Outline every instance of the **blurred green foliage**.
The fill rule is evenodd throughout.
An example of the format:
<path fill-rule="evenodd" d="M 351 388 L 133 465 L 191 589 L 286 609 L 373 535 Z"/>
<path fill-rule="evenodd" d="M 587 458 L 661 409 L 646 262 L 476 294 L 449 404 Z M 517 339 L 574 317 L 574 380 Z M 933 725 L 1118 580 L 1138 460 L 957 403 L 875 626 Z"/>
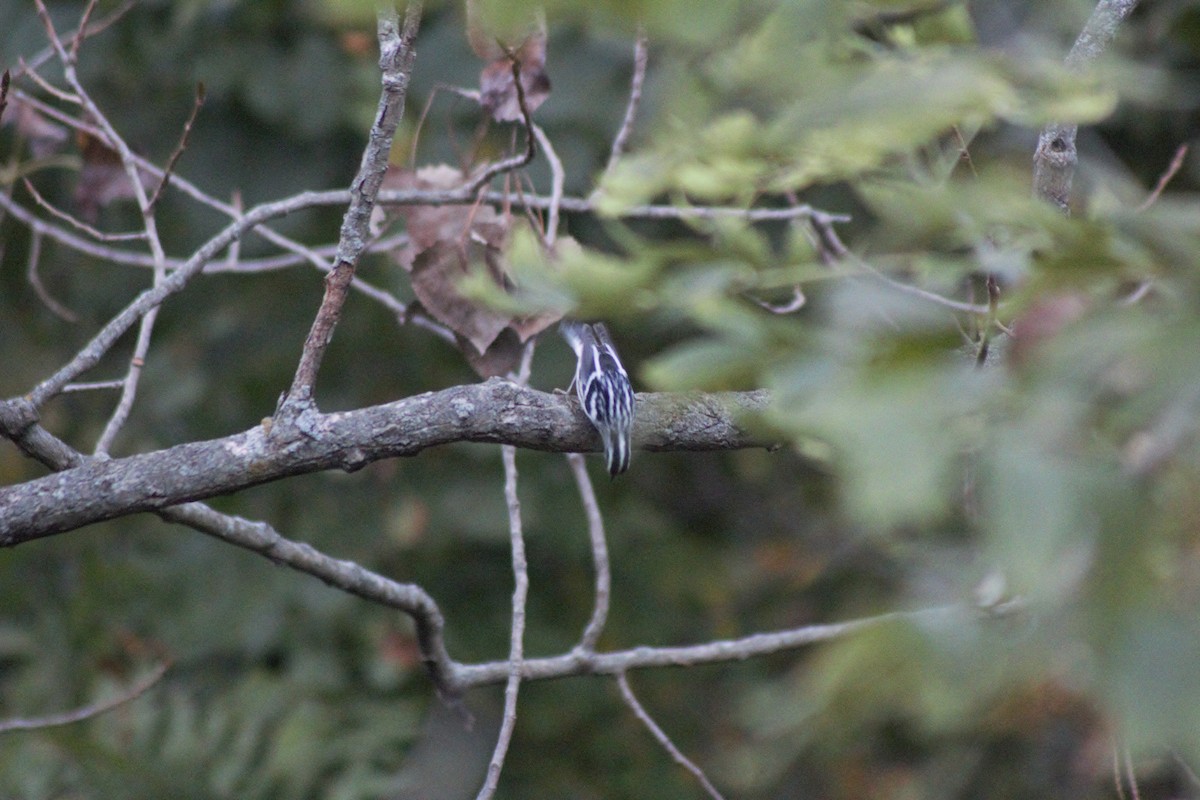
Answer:
<path fill-rule="evenodd" d="M 1136 756 L 1144 797 L 1196 796 L 1184 764 L 1200 764 L 1198 417 L 1200 413 L 1200 175 L 1191 156 L 1158 202 L 1138 208 L 1180 144 L 1196 145 L 1200 16 L 1189 4 L 1145 4 L 1094 70 L 1071 76 L 1058 65 L 1093 6 L 1088 2 L 612 2 L 548 2 L 550 98 L 536 114 L 566 164 L 569 193 L 591 193 L 626 104 L 633 34 L 640 19 L 651 41 L 651 67 L 631 152 L 601 185 L 602 216 L 567 215 L 569 245 L 553 270 L 526 240 L 514 244 L 515 305 L 569 307 L 610 320 L 640 390 L 770 388 L 774 401 L 758 423 L 786 446 L 776 453 L 641 454 L 619 482 L 597 481 L 614 563 L 613 612 L 602 647 L 687 643 L 904 609 L 933 610 L 807 650 L 729 665 L 633 675 L 634 690 L 668 732 L 731 795 L 748 798 L 1111 797 L 1114 746 Z M 79 726 L 0 735 L 0 796 L 330 798 L 472 796 L 490 750 L 499 691 L 468 697 L 481 729 L 470 735 L 440 707 L 420 669 L 408 621 L 191 532 L 132 517 L 0 553 L 0 718 L 48 714 L 114 695 L 165 655 L 175 663 L 163 682 L 135 701 Z M 239 191 L 247 205 L 303 190 L 344 186 L 355 171 L 378 94 L 370 3 L 149 0 L 81 48 L 81 76 L 133 145 L 161 162 L 172 150 L 199 80 L 209 95 L 178 170 L 220 199 Z M 347 475 L 310 475 L 213 501 L 220 510 L 270 522 L 286 535 L 429 590 L 446 611 L 450 652 L 464 662 L 501 658 L 507 650 L 511 577 L 497 449 L 456 445 Z M 117 456 L 246 429 L 270 413 L 289 378 L 322 289 L 317 271 L 298 267 L 264 274 L 204 276 L 163 307 L 134 415 L 118 441 Z M 699 791 L 623 707 L 609 681 L 583 678 L 523 687 L 518 729 L 498 796 L 695 797 Z M 40 279 L 81 321 L 69 325 L 48 312 L 26 279 L 29 231 L 10 218 L 0 226 L 0 394 L 18 395 L 51 372 L 149 281 L 143 270 L 94 261 L 45 241 Z M 561 457 L 519 454 L 532 583 L 527 653 L 569 650 L 591 611 L 592 576 L 581 511 Z M 320 377 L 323 409 L 354 408 L 475 379 L 457 351 L 359 296 L 351 298 Z M 427 7 L 408 108 L 393 160 L 459 164 L 478 130 L 478 110 L 437 93 L 416 139 L 418 114 L 439 83 L 474 86 L 481 64 L 467 46 L 460 7 Z M 785 193 L 853 220 L 834 229 L 872 267 L 946 297 L 985 302 L 982 274 L 1001 283 L 1000 321 L 1024 335 L 993 332 L 991 357 L 977 367 L 978 329 L 989 322 L 897 290 L 851 259 L 828 265 L 804 223 L 620 221 L 614 212 L 640 202 L 782 205 Z M 1035 127 L 1053 119 L 1082 124 L 1075 207 L 1069 219 L 1029 197 Z M 85 392 L 54 401 L 42 414 L 48 429 L 86 451 L 111 411 L 112 396 Z M 77 160 L 34 161 L 10 126 L 0 133 L 6 176 L 20 163 L 54 202 L 69 207 Z M 169 192 L 159 217 L 169 252 L 185 254 L 222 224 L 217 215 Z M 0 63 L 11 66 L 46 46 L 29 4 L 0 1 Z M 334 239 L 338 208 L 277 220 L 277 228 L 311 243 Z M 566 348 L 547 340 L 535 360 L 533 384 L 564 387 L 572 370 Z M 533 3 L 480 2 L 496 29 L 527 23 Z M 408 298 L 404 274 L 377 256 L 359 274 Z M 11 484 L 41 473 L 9 446 L 0 450 L 0 480 Z M 798 313 L 773 316 L 751 301 L 784 298 L 796 284 L 807 299 Z M 135 228 L 132 209 L 116 203 L 100 217 L 106 230 Z M 130 350 L 124 343 L 86 377 L 117 375 Z M 59 2 L 52 10 L 60 29 L 73 28 L 82 4 Z M 992 607 L 1016 597 L 1021 610 L 1001 616 Z M 540 160 L 529 171 L 537 187 L 549 185 Z M 271 252 L 248 237 L 243 255 Z"/>

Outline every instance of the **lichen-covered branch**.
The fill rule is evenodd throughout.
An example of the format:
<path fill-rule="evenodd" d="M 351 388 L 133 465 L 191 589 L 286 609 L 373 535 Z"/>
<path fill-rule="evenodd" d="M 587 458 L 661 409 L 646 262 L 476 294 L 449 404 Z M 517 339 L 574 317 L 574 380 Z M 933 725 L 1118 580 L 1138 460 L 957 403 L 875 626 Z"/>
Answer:
<path fill-rule="evenodd" d="M 247 431 L 220 439 L 187 443 L 159 451 L 111 460 L 86 460 L 67 470 L 0 490 L 0 548 L 128 514 L 160 510 L 181 503 L 221 495 L 293 475 L 332 469 L 355 470 L 379 459 L 415 455 L 428 448 L 455 442 L 489 442 L 553 452 L 598 451 L 600 440 L 572 398 L 525 388 L 499 378 L 484 383 L 465 385 L 349 412 L 301 415 L 293 425 L 277 426 L 270 419 Z M 634 433 L 634 446 L 648 450 L 715 450 L 762 446 L 768 443 L 744 426 L 742 417 L 767 407 L 766 391 L 744 393 L 639 395 L 639 418 Z M 23 438 L 43 434 L 32 406 L 24 397 L 0 403 L 0 433 L 30 452 Z"/>

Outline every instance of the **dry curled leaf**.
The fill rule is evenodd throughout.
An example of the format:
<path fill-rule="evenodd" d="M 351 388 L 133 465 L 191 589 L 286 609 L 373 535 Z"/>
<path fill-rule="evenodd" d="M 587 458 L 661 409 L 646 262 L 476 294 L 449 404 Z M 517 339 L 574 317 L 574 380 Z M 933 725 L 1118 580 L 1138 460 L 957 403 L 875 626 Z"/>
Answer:
<path fill-rule="evenodd" d="M 546 34 L 539 31 L 525 40 L 520 47 L 512 51 L 512 57 L 505 53 L 485 66 L 480 75 L 480 104 L 496 121 L 521 121 L 523 117 L 513 73 L 513 60 L 517 63 L 526 107 L 532 114 L 548 97 L 551 86 L 545 67 L 546 45 Z"/>
<path fill-rule="evenodd" d="M 513 218 L 498 212 L 492 205 L 468 204 L 398 206 L 394 213 L 406 221 L 409 243 L 391 254 L 410 275 L 413 291 L 424 310 L 455 333 L 460 347 L 473 367 L 484 377 L 507 374 L 518 366 L 523 343 L 558 320 L 558 315 L 515 317 L 482 304 L 459 289 L 464 277 L 481 269 L 504 291 L 512 288 L 505 261 Z M 459 170 L 441 164 L 415 171 L 392 168 L 383 183 L 387 189 L 449 190 L 457 188 L 467 180 Z"/>
<path fill-rule="evenodd" d="M 414 259 L 411 270 L 411 281 L 413 290 L 423 307 L 439 321 L 449 327 L 478 353 L 485 352 L 509 323 L 509 317 L 479 304 L 459 291 L 458 285 L 471 267 L 471 253 L 457 242 L 437 242 L 419 253 Z"/>
<path fill-rule="evenodd" d="M 95 222 L 99 215 L 99 210 L 115 201 L 136 198 L 136 191 L 120 160 L 120 156 L 102 140 L 81 131 L 76 136 L 82 159 L 82 164 L 77 181 L 73 199 L 79 216 L 87 222 Z M 144 189 L 151 192 L 157 184 L 157 180 L 146 171 L 138 171 Z"/>

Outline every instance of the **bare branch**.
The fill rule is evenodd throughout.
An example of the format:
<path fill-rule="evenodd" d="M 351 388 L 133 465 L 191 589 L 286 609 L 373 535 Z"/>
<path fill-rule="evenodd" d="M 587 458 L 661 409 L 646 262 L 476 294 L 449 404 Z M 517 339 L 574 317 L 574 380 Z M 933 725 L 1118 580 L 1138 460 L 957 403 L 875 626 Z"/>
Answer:
<path fill-rule="evenodd" d="M 103 390 L 120 389 L 124 384 L 124 380 L 111 380 L 107 381 L 88 382 L 69 384 L 62 389 L 63 393 Z"/>
<path fill-rule="evenodd" d="M 985 304 L 974 304 L 954 300 L 924 289 L 898 281 L 886 275 L 870 264 L 856 255 L 851 254 L 851 259 L 856 265 L 873 278 L 899 291 L 928 301 L 952 310 L 967 313 L 984 315 L 989 313 L 989 306 Z"/>
<path fill-rule="evenodd" d="M 96 364 L 104 353 L 148 310 L 161 304 L 166 297 L 181 290 L 223 250 L 250 230 L 266 231 L 259 227 L 262 222 L 309 207 L 346 204 L 351 196 L 345 189 L 322 192 L 307 192 L 258 206 L 238 217 L 194 252 L 185 262 L 169 262 L 173 268 L 170 275 L 140 296 L 106 324 L 101 330 L 69 363 L 36 387 L 29 395 L 35 406 L 40 406 L 60 391 L 62 387 Z M 831 214 L 803 205 L 780 209 L 751 209 L 716 207 L 649 206 L 627 208 L 620 216 L 628 218 L 673 219 L 710 219 L 724 217 L 740 217 L 751 221 L 811 219 L 830 223 L 849 220 L 847 216 Z M 154 260 L 93 243 L 50 225 L 34 216 L 0 192 L 0 206 L 31 228 L 90 255 L 138 265 L 155 266 Z M 394 204 L 451 204 L 474 201 L 474 196 L 461 187 L 450 191 L 413 191 L 379 192 L 379 201 Z M 490 202 L 508 201 L 534 208 L 547 208 L 551 198 L 511 196 L 490 191 L 483 197 Z M 563 198 L 562 208 L 573 211 L 593 211 L 589 200 Z M 273 233 L 290 248 L 303 247 Z M 211 271 L 224 271 L 220 266 Z"/>
<path fill-rule="evenodd" d="M 231 544 L 265 556 L 274 562 L 316 577 L 331 586 L 370 601 L 402 611 L 413 618 L 423 662 L 435 686 L 444 700 L 455 704 L 454 675 L 457 666 L 450 658 L 444 642 L 444 618 L 435 601 L 421 587 L 414 584 L 401 584 L 367 570 L 353 562 L 334 559 L 305 544 L 286 539 L 268 524 L 219 513 L 198 501 L 158 511 L 158 515 L 166 521 L 183 525 Z M 68 470 L 93 461 L 33 423 L 16 442 L 22 449 L 52 470 Z M 0 404 L 0 427 L 6 428 L 12 424 L 13 408 L 8 404 Z M 125 382 L 115 381 L 118 388 Z M 93 388 L 108 388 L 98 384 Z"/>
<path fill-rule="evenodd" d="M 548 137 L 540 126 L 534 124 L 531 129 L 546 158 L 551 170 L 551 193 L 543 241 L 546 247 L 553 248 L 556 240 L 559 224 L 560 212 L 565 180 L 565 172 L 561 161 L 554 150 Z"/>
<path fill-rule="evenodd" d="M 1137 208 L 1136 211 L 1142 212 L 1148 209 L 1157 201 L 1168 184 L 1181 168 L 1189 149 L 1186 143 L 1178 147 L 1169 165 L 1159 178 L 1153 190 Z"/>
<path fill-rule="evenodd" d="M 78 31 L 68 53 L 58 35 L 43 0 L 35 0 L 37 10 L 47 32 L 47 37 L 62 63 L 64 80 L 76 94 L 87 117 L 93 120 L 102 132 L 105 143 L 116 151 L 132 188 L 142 215 L 143 226 L 154 263 L 153 285 L 157 289 L 163 285 L 166 275 L 166 255 L 158 235 L 153 209 L 142 183 L 138 165 L 129 147 L 84 88 L 75 71 L 78 49 L 86 34 L 87 23 L 95 6 L 94 0 L 85 8 Z M 158 303 L 148 306 L 140 316 L 139 335 L 126 377 L 121 397 L 97 444 L 96 453 L 104 454 L 127 419 L 135 399 L 142 366 L 148 350 L 158 308 Z"/>
<path fill-rule="evenodd" d="M 70 214 L 55 207 L 39 193 L 31 181 L 26 177 L 23 182 L 26 189 L 33 197 L 36 203 L 43 208 L 53 216 L 66 222 L 72 226 L 98 241 L 121 241 L 146 240 L 146 235 L 144 231 L 112 234 L 102 232 Z"/>
<path fill-rule="evenodd" d="M 30 79 L 40 88 L 49 95 L 65 103 L 73 105 L 81 105 L 81 100 L 78 95 L 66 91 L 54 85 L 44 78 L 33 68 L 19 61 L 19 71 L 26 77 Z"/>
<path fill-rule="evenodd" d="M 639 25 L 634 50 L 634 62 L 629 99 L 622 122 L 613 141 L 608 162 L 604 171 L 605 176 L 612 171 L 625 151 L 633 128 L 642 94 L 642 90 L 648 63 L 648 41 L 643 28 Z"/>
<path fill-rule="evenodd" d="M 419 585 L 399 583 L 369 570 L 354 562 L 333 558 L 304 543 L 285 538 L 270 525 L 220 513 L 201 503 L 193 502 L 158 512 L 164 520 L 185 525 L 205 534 L 264 556 L 276 563 L 313 576 L 330 586 L 375 603 L 402 611 L 413 619 L 423 662 L 435 686 L 444 699 L 453 701 L 453 676 L 457 667 L 447 652 L 443 636 L 445 624 L 443 615 L 434 599 Z"/>
<path fill-rule="evenodd" d="M 605 626 L 609 609 L 611 589 L 611 577 L 609 557 L 603 521 L 583 455 L 573 453 L 566 456 L 575 479 L 585 513 L 595 572 L 595 594 L 593 611 L 575 650 L 585 654 L 593 653 Z"/>
<path fill-rule="evenodd" d="M 66 36 L 73 41 L 82 38 L 90 38 L 102 32 L 121 19 L 135 4 L 135 0 L 126 0 L 108 15 L 94 25 L 90 25 L 85 32 L 79 27 Z M 21 66 L 14 77 L 21 77 L 27 69 L 36 69 L 57 55 L 53 46 L 49 46 L 30 58 L 21 60 Z"/>
<path fill-rule="evenodd" d="M 1071 188 L 1078 159 L 1076 145 L 1077 124 L 1050 123 L 1041 132 L 1035 152 L 1033 182 L 1035 195 L 1054 204 L 1065 213 L 1069 212 Z M 1094 10 L 1065 60 L 1068 69 L 1080 70 L 1098 58 L 1115 37 L 1120 24 L 1136 7 L 1138 0 L 1099 0 Z"/>
<path fill-rule="evenodd" d="M 128 419 L 135 399 L 142 370 L 149 351 L 150 341 L 160 306 L 153 306 L 140 320 L 138 335 L 123 384 L 120 398 L 99 438 L 95 447 L 95 455 L 107 455 L 115 438 Z"/>
<path fill-rule="evenodd" d="M 68 712 L 37 718 L 0 720 L 0 732 L 35 730 L 72 724 L 92 718 L 138 698 L 160 681 L 170 666 L 170 662 L 162 662 L 150 673 L 127 690 L 113 698 L 81 707 Z"/>
<path fill-rule="evenodd" d="M 523 529 L 517 487 L 516 449 L 510 445 L 501 447 L 505 474 L 505 495 L 509 521 L 513 568 L 515 581 L 512 602 L 512 620 L 509 657 L 509 672 L 506 683 L 504 709 L 497 741 L 487 769 L 485 781 L 477 795 L 477 800 L 489 800 L 495 793 L 516 722 L 516 712 L 524 653 L 523 643 L 528 585 L 528 572 L 523 535 Z"/>
<path fill-rule="evenodd" d="M 577 405 L 564 396 L 539 392 L 498 378 L 483 383 L 466 385 L 349 412 L 304 415 L 295 425 L 276 425 L 271 419 L 245 432 L 214 440 L 186 443 L 162 450 L 118 459 L 89 461 L 69 470 L 0 489 L 0 548 L 115 517 L 166 508 L 180 503 L 220 495 L 289 476 L 331 469 L 352 471 L 383 458 L 415 455 L 426 448 L 463 441 L 498 443 L 551 452 L 586 452 L 599 449 L 599 438 Z M 633 436 L 635 445 L 646 450 L 704 450 L 764 446 L 768 443 L 742 426 L 741 416 L 763 411 L 769 399 L 766 391 L 699 395 L 643 394 L 638 397 L 639 413 Z M 36 423 L 36 407 L 27 396 L 0 402 L 0 433 L 42 461 L 36 439 L 45 434 Z"/>
<path fill-rule="evenodd" d="M 144 174 L 161 179 L 166 177 L 172 187 L 202 204 L 240 222 L 244 211 L 237 205 L 224 202 L 213 197 L 177 173 L 167 174 L 164 170 L 133 153 L 137 166 Z M 330 269 L 327 256 L 314 254 L 312 250 L 263 225 L 256 225 L 247 230 L 286 250 L 296 254 L 327 273 Z M 98 127 L 65 114 L 33 97 L 17 90 L 14 95 L 24 103 L 30 104 L 41 113 L 75 130 L 103 140 L 106 134 Z M 352 197 L 348 189 L 337 193 L 304 194 L 309 199 L 294 206 L 292 211 L 316 205 L 347 205 Z M 153 259 L 141 254 L 115 250 L 102 254 L 93 249 L 84 251 L 92 255 L 119 263 L 154 267 Z M 47 231 L 48 235 L 74 247 L 78 247 L 75 239 L 65 240 Z M 330 249 L 329 256 L 336 254 L 336 249 Z M 221 271 L 218 269 L 209 269 L 205 271 Z M 180 261 L 168 266 L 177 266 Z"/>
<path fill-rule="evenodd" d="M 38 13 L 47 32 L 47 37 L 62 63 L 64 79 L 74 92 L 87 117 L 94 121 L 103 141 L 117 153 L 135 195 L 142 214 L 148 240 L 157 265 L 161 266 L 164 256 L 151 209 L 140 177 L 138 163 L 128 145 L 86 91 L 79 79 L 75 69 L 77 49 L 83 38 L 87 22 L 94 7 L 94 0 L 85 9 L 79 30 L 72 43 L 72 50 L 68 52 L 58 35 L 43 0 L 35 0 Z"/>
<path fill-rule="evenodd" d="M 51 312 L 65 321 L 73 324 L 78 322 L 78 316 L 68 308 L 60 303 L 49 294 L 41 280 L 38 269 L 40 263 L 42 239 L 41 235 L 34 233 L 30 240 L 26 274 L 28 282 L 38 297 Z"/>
<path fill-rule="evenodd" d="M 59 226 L 50 223 L 38 217 L 24 207 L 12 200 L 7 194 L 0 192 L 0 208 L 29 228 L 33 233 L 53 240 L 76 251 L 105 262 L 153 269 L 154 263 L 153 257 L 143 253 L 101 245 L 90 239 L 83 238 Z M 168 267 L 177 268 L 183 261 L 168 259 Z M 118 234 L 124 239 L 130 234 Z M 135 234 L 140 238 L 144 238 L 144 234 Z M 105 238 L 112 234 L 100 234 Z"/>
<path fill-rule="evenodd" d="M 521 676 L 525 680 L 545 680 L 592 674 L 618 675 L 636 669 L 693 666 L 734 661 L 796 649 L 820 642 L 836 639 L 878 626 L 908 621 L 913 622 L 935 619 L 989 619 L 992 615 L 1010 613 L 1007 607 L 988 614 L 967 606 L 950 606 L 907 612 L 895 612 L 838 623 L 810 625 L 788 630 L 750 635 L 739 639 L 717 640 L 695 645 L 675 647 L 637 647 L 625 650 L 586 655 L 576 652 L 550 657 L 525 659 Z M 459 666 L 455 685 L 460 689 L 500 683 L 507 679 L 509 668 L 507 660 L 484 664 Z"/>
<path fill-rule="evenodd" d="M 163 174 L 157 187 L 149 202 L 149 206 L 151 210 L 155 207 L 169 181 L 177 163 L 187 146 L 191 131 L 199 112 L 205 101 L 205 88 L 203 83 L 199 83 L 196 90 L 194 102 L 190 113 L 183 127 L 179 141 L 163 169 Z"/>
<path fill-rule="evenodd" d="M 98 0 L 89 0 L 86 6 L 75 34 L 71 38 L 71 47 L 69 53 L 69 59 L 72 64 L 77 62 L 79 48 L 83 41 L 87 36 L 87 32 L 88 24 L 97 4 Z"/>
<path fill-rule="evenodd" d="M 1128 745 L 1123 745 L 1122 750 L 1124 771 L 1130 788 L 1131 796 L 1131 800 L 1140 800 L 1140 790 L 1138 784 L 1130 750 Z"/>
<path fill-rule="evenodd" d="M 28 394 L 35 407 L 41 405 L 60 391 L 63 386 L 97 363 L 102 355 L 136 322 L 151 309 L 160 305 L 165 298 L 181 290 L 220 252 L 245 231 L 252 229 L 260 222 L 307 206 L 324 204 L 320 193 L 303 193 L 287 200 L 258 206 L 239 220 L 234 221 L 194 252 L 191 257 L 151 289 L 144 292 L 109 321 L 73 359 Z"/>
<path fill-rule="evenodd" d="M 359 171 L 351 185 L 349 205 L 343 219 L 335 263 L 325 282 L 325 294 L 305 343 L 293 381 L 282 408 L 300 408 L 311 402 L 316 375 L 335 328 L 359 259 L 369 238 L 370 219 L 382 181 L 386 173 L 393 137 L 403 113 L 412 68 L 415 61 L 415 41 L 419 26 L 422 4 L 417 0 L 408 3 L 402 32 L 394 9 L 384 7 L 378 13 L 378 32 L 382 89 L 377 115 L 364 151 Z"/>
<path fill-rule="evenodd" d="M 473 197 L 494 178 L 497 176 L 525 166 L 532 162 L 536 152 L 532 121 L 520 75 L 520 61 L 510 53 L 515 90 L 526 134 L 526 147 L 523 152 L 493 163 L 482 170 L 465 188 L 465 194 Z"/>
<path fill-rule="evenodd" d="M 694 776 L 709 795 L 716 800 L 724 800 L 724 798 L 698 766 L 684 755 L 638 701 L 629 684 L 626 673 L 622 672 L 617 674 L 617 683 L 624 700 L 636 716 L 674 760 Z"/>

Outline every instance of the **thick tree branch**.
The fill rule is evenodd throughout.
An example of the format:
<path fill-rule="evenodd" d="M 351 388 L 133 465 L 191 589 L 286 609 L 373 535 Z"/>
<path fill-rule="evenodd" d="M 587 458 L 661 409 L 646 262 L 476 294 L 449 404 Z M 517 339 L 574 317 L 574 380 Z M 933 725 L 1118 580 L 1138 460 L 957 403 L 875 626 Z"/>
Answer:
<path fill-rule="evenodd" d="M 419 648 L 428 673 L 444 700 L 455 702 L 451 678 L 456 665 L 449 656 L 444 639 L 444 618 L 434 599 L 418 585 L 398 583 L 352 562 L 336 559 L 304 543 L 289 540 L 268 524 L 220 513 L 198 501 L 159 510 L 158 515 L 167 522 L 176 523 L 266 557 L 274 562 L 320 579 L 328 585 L 370 601 L 402 611 L 414 620 Z M 89 459 L 36 424 L 27 424 L 31 407 L 26 400 L 0 404 L 0 428 L 7 430 L 20 422 L 25 428 L 16 441 L 27 453 L 54 470 L 65 470 L 88 463 Z"/>
<path fill-rule="evenodd" d="M 275 426 L 269 419 L 249 431 L 215 440 L 187 443 L 156 452 L 112 460 L 71 461 L 76 468 L 0 490 L 0 548 L 128 514 L 159 510 L 185 502 L 225 494 L 292 475 L 331 469 L 355 470 L 378 459 L 414 455 L 429 447 L 462 441 L 500 443 L 551 452 L 599 451 L 599 438 L 571 398 L 524 388 L 499 378 L 484 383 L 460 386 L 350 412 L 300 415 L 295 425 Z M 766 442 L 742 426 L 739 416 L 766 408 L 766 391 L 699 395 L 641 394 L 634 446 L 649 450 L 708 450 L 763 446 Z M 27 452 L 40 452 L 24 439 L 44 434 L 27 399 L 17 398 L 0 404 L 0 432 Z"/>

